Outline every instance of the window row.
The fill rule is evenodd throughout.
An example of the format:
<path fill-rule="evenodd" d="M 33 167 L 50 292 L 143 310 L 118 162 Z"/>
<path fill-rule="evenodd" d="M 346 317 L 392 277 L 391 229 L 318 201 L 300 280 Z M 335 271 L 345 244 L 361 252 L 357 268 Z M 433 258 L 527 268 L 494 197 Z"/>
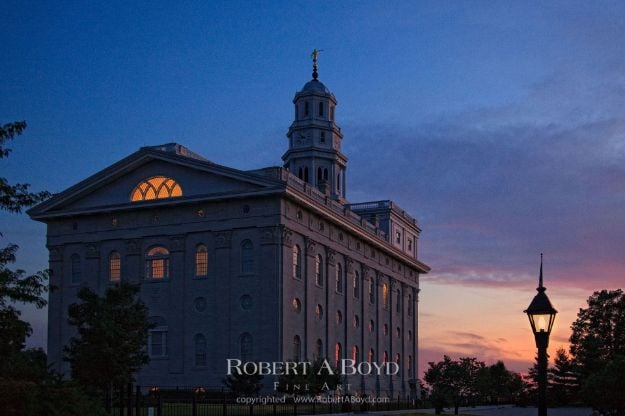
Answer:
<path fill-rule="evenodd" d="M 318 102 L 316 110 L 316 115 L 319 117 L 326 117 L 326 106 L 324 102 Z M 312 106 L 310 101 L 305 101 L 303 105 L 303 117 L 310 117 L 312 112 Z M 329 107 L 329 118 L 332 122 L 334 120 L 335 112 L 335 107 L 331 105 Z M 300 106 L 295 104 L 295 118 L 300 120 Z"/>
<path fill-rule="evenodd" d="M 149 249 L 145 256 L 145 277 L 149 279 L 164 279 L 169 278 L 170 274 L 169 250 L 162 246 L 156 246 Z M 244 240 L 241 245 L 241 252 L 240 267 L 241 273 L 253 273 L 254 269 L 254 248 L 251 240 Z M 204 277 L 208 276 L 209 265 L 208 256 L 208 250 L 205 244 L 200 244 L 196 246 L 195 257 L 195 277 Z M 119 251 L 110 251 L 108 258 L 108 276 L 110 281 L 117 282 L 121 280 L 122 274 L 122 259 Z M 80 254 L 73 254 L 70 258 L 70 275 L 72 284 L 79 284 L 82 280 L 82 267 Z"/>

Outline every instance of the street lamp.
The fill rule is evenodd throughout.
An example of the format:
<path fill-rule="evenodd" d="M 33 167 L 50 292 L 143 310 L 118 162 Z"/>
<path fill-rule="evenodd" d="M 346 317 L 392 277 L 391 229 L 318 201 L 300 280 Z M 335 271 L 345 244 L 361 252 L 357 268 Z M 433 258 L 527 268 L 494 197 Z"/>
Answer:
<path fill-rule="evenodd" d="M 538 416 L 547 416 L 546 392 L 547 388 L 547 349 L 550 335 L 555 319 L 557 312 L 553 307 L 549 299 L 545 293 L 546 289 L 543 285 L 543 275 L 542 252 L 541 259 L 538 292 L 533 299 L 528 308 L 524 311 L 528 316 L 535 339 L 536 346 L 538 350 Z"/>

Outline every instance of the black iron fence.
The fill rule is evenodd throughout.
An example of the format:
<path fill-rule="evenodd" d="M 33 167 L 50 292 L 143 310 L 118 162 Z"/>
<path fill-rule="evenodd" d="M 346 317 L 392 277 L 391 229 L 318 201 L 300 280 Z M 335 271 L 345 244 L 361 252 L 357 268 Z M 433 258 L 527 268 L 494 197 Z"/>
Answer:
<path fill-rule="evenodd" d="M 383 411 L 411 409 L 417 408 L 416 401 L 398 397 L 380 396 L 365 396 L 334 394 L 313 396 L 271 395 L 237 395 L 219 388 L 214 389 L 204 388 L 155 387 L 147 388 L 128 385 L 111 392 L 106 401 L 106 409 L 112 416 L 223 416 L 308 415 L 354 412 Z"/>

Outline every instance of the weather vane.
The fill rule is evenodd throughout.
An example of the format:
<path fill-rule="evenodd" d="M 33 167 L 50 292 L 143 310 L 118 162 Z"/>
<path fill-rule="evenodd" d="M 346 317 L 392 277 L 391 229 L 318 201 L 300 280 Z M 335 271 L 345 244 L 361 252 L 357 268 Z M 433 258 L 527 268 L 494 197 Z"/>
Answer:
<path fill-rule="evenodd" d="M 317 68 L 318 70 L 318 64 L 317 64 L 319 53 L 323 51 L 324 50 L 319 50 L 315 48 L 311 53 L 311 57 L 313 61 L 313 71 L 312 75 L 315 80 L 318 78 L 318 73 Z"/>

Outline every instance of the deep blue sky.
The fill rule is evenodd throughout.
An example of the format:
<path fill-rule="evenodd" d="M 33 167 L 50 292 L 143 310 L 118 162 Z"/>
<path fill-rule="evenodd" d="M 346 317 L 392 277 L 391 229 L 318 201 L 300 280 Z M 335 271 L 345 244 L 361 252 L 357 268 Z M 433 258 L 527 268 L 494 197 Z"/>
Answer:
<path fill-rule="evenodd" d="M 339 99 L 337 118 L 344 131 L 344 151 L 348 156 L 348 198 L 352 201 L 393 198 L 422 222 L 421 257 L 434 268 L 422 291 L 423 343 L 435 356 L 447 352 L 472 353 L 464 342 L 441 344 L 444 333 L 428 339 L 428 322 L 444 315 L 445 293 L 458 294 L 458 288 L 475 289 L 490 299 L 492 290 L 527 287 L 530 298 L 540 250 L 546 252 L 551 283 L 579 307 L 593 289 L 618 287 L 624 280 L 625 224 L 623 184 L 625 180 L 625 57 L 622 46 L 625 35 L 625 6 L 618 2 L 277 2 L 99 2 L 47 2 L 5 1 L 0 11 L 0 123 L 26 119 L 28 131 L 12 144 L 12 156 L 2 161 L 1 176 L 33 184 L 33 188 L 58 192 L 144 146 L 177 141 L 218 163 L 244 169 L 280 164 L 292 115 L 292 95 L 311 77 L 310 50 L 320 47 L 320 78 Z M 3 244 L 10 241 L 22 245 L 18 265 L 32 271 L 46 266 L 45 227 L 30 220 L 2 213 L 0 217 Z M 34 345 L 45 339 L 43 314 L 29 314 L 35 325 Z M 447 334 L 450 339 L 486 335 L 479 327 Z M 492 350 L 494 355 L 513 357 L 513 350 L 481 345 L 479 351 Z M 466 305 L 465 315 L 481 314 L 479 302 Z M 562 323 L 562 340 L 574 314 L 572 310 Z"/>

